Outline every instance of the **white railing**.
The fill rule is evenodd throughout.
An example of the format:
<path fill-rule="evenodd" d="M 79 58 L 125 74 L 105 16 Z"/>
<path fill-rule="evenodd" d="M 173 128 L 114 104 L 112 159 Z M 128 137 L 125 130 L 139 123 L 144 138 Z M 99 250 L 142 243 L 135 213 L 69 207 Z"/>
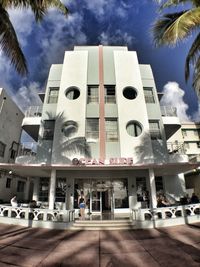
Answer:
<path fill-rule="evenodd" d="M 26 110 L 25 115 L 25 117 L 41 117 L 42 115 L 42 106 L 31 106 L 27 109 L 29 110 Z"/>
<path fill-rule="evenodd" d="M 182 154 L 186 154 L 185 146 L 184 143 L 178 142 L 167 142 L 167 147 L 169 155 L 170 154 L 176 154 L 174 153 Z"/>
<path fill-rule="evenodd" d="M 75 220 L 75 211 L 74 209 L 70 210 L 57 210 L 41 209 L 37 208 L 13 207 L 4 205 L 0 205 L 0 217 L 5 217 L 10 218 L 21 219 L 37 221 L 44 221 L 63 222 L 71 222 Z"/>
<path fill-rule="evenodd" d="M 20 144 L 19 150 L 18 151 L 18 155 L 16 156 L 35 156 L 37 153 L 37 143 L 35 142 L 27 142 Z"/>
<path fill-rule="evenodd" d="M 145 221 L 152 220 L 160 220 L 171 219 L 183 217 L 188 217 L 196 215 L 200 215 L 200 203 L 196 203 L 198 204 L 192 204 L 176 206 L 165 207 L 152 209 L 137 209 L 139 210 L 133 209 L 132 212 L 132 219 L 135 220 Z"/>
<path fill-rule="evenodd" d="M 162 116 L 168 116 L 172 117 L 170 116 L 175 117 L 173 116 L 177 117 L 177 109 L 175 107 L 167 106 L 161 106 L 161 112 Z"/>

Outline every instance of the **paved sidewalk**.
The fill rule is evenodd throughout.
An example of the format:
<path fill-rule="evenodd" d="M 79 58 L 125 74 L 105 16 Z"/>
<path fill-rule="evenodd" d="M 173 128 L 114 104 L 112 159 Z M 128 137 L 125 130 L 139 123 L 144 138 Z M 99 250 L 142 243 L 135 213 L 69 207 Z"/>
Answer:
<path fill-rule="evenodd" d="M 103 231 L 69 231 L 29 228 L 0 224 L 0 267 L 15 266 L 21 266 L 26 267 L 33 266 L 44 267 L 70 266 L 93 267 L 155 267 L 159 266 L 166 267 L 187 267 L 200 266 L 200 223 L 198 224 L 180 226 L 165 228 L 146 230 Z"/>

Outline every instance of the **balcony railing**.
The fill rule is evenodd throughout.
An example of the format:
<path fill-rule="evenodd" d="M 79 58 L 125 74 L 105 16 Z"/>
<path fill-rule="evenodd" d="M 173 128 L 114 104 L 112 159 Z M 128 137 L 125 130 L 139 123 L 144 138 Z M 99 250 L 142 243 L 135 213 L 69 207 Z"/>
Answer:
<path fill-rule="evenodd" d="M 169 155 L 170 154 L 176 154 L 174 153 L 181 154 L 186 154 L 186 152 L 185 148 L 184 143 L 178 142 L 167 142 L 167 147 Z"/>
<path fill-rule="evenodd" d="M 22 144 L 21 144 L 18 151 L 18 156 L 17 154 L 18 158 L 20 156 L 35 156 L 37 153 L 37 143 L 33 142 L 26 142 Z"/>
<path fill-rule="evenodd" d="M 42 106 L 31 106 L 25 113 L 25 117 L 41 117 L 42 115 Z"/>
<path fill-rule="evenodd" d="M 177 109 L 175 107 L 165 106 L 161 106 L 161 112 L 162 116 L 166 116 L 175 117 L 177 116 Z"/>

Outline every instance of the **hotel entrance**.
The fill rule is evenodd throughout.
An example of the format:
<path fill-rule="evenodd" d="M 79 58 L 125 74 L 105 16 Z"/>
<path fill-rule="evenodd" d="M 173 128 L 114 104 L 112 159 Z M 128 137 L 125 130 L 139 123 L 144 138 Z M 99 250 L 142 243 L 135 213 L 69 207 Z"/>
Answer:
<path fill-rule="evenodd" d="M 86 199 L 86 208 L 88 212 L 93 214 L 98 213 L 114 212 L 114 209 L 128 208 L 128 179 L 123 178 L 121 179 L 76 179 L 74 186 L 75 191 L 74 192 L 74 208 L 78 208 L 78 198 L 82 190 Z"/>
<path fill-rule="evenodd" d="M 93 182 L 93 188 L 91 194 L 91 204 L 90 208 L 91 212 L 108 212 L 112 212 L 114 208 L 113 201 L 113 187 L 111 183 L 111 181 L 96 181 L 98 182 Z"/>

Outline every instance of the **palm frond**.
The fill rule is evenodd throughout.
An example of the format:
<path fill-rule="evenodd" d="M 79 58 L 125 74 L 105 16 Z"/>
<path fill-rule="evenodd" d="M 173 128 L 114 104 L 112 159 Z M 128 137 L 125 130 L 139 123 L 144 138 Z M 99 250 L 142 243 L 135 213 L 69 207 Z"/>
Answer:
<path fill-rule="evenodd" d="M 47 13 L 48 9 L 52 7 L 56 8 L 61 11 L 64 15 L 67 15 L 68 13 L 68 8 L 59 0 L 18 0 L 20 1 L 14 0 L 2 0 L 2 5 L 5 9 L 13 7 L 16 8 L 24 8 L 26 9 L 30 7 L 33 12 L 35 16 L 36 21 L 41 21 L 46 13 Z"/>
<path fill-rule="evenodd" d="M 199 0 L 168 0 L 166 1 L 162 4 L 160 5 L 159 9 L 160 11 L 166 8 L 173 7 L 177 6 L 181 4 L 186 4 L 188 2 L 192 4 L 192 6 L 196 7 L 200 6 L 200 4 Z"/>
<path fill-rule="evenodd" d="M 2 50 L 5 54 L 11 61 L 11 63 L 15 68 L 19 74 L 23 75 L 27 75 L 28 72 L 27 67 L 26 60 L 20 47 L 15 31 L 9 18 L 9 16 L 6 10 L 0 5 L 0 42 L 1 48 Z"/>
<path fill-rule="evenodd" d="M 184 11 L 176 13 L 163 15 L 161 18 L 156 21 L 152 28 L 154 41 L 156 46 L 169 45 L 174 45 L 179 41 L 190 35 L 194 29 L 200 26 L 200 7 L 193 9 Z"/>
<path fill-rule="evenodd" d="M 62 144 L 61 151 L 66 151 L 68 155 L 69 154 L 71 153 L 76 154 L 81 154 L 88 157 L 91 157 L 91 153 L 90 148 L 85 138 L 83 137 L 75 137 L 77 138 L 72 138 L 67 140 L 67 141 Z"/>
<path fill-rule="evenodd" d="M 190 65 L 196 66 L 195 65 L 199 58 L 200 52 L 200 32 L 195 39 L 188 53 L 185 64 L 185 77 L 186 81 L 187 81 L 190 75 Z"/>
<path fill-rule="evenodd" d="M 194 89 L 195 89 L 196 92 L 198 97 L 200 97 L 200 57 L 199 57 L 194 67 L 193 81 L 193 85 L 192 83 Z"/>

